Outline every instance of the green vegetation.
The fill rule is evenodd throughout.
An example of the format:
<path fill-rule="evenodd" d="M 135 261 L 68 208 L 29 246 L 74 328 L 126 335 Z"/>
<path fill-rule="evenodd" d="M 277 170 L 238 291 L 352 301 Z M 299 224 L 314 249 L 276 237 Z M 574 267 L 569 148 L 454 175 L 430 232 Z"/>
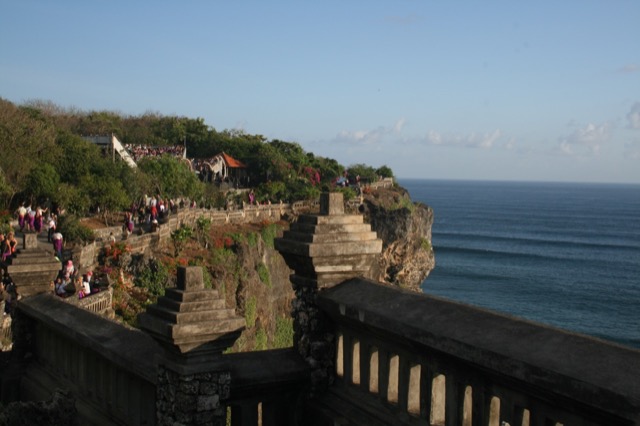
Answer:
<path fill-rule="evenodd" d="M 245 317 L 247 328 L 251 329 L 251 328 L 255 327 L 256 320 L 257 316 L 257 301 L 255 297 L 251 295 L 245 304 Z"/>
<path fill-rule="evenodd" d="M 262 229 L 261 234 L 263 240 L 266 246 L 270 248 L 274 248 L 274 240 L 277 235 L 278 231 L 278 225 L 274 223 L 266 226 Z"/>
<path fill-rule="evenodd" d="M 264 263 L 260 262 L 257 267 L 257 269 L 258 275 L 262 283 L 263 282 L 269 288 L 271 288 L 271 280 L 268 268 L 267 267 Z"/>
<path fill-rule="evenodd" d="M 81 224 L 78 218 L 74 215 L 63 215 L 58 218 L 57 230 L 62 233 L 62 234 L 67 241 L 89 242 L 94 240 L 94 235 L 92 230 Z"/>
<path fill-rule="evenodd" d="M 432 247 L 431 242 L 427 239 L 423 237 L 421 240 L 421 248 L 426 251 L 428 252 L 432 251 Z"/>
<path fill-rule="evenodd" d="M 268 349 L 268 341 L 266 331 L 261 328 L 259 328 L 256 333 L 255 340 L 254 350 L 264 350 Z"/>
<path fill-rule="evenodd" d="M 147 113 L 135 117 L 109 111 L 84 111 L 63 108 L 46 101 L 32 101 L 20 106 L 0 98 L 0 180 L 0 210 L 14 211 L 21 202 L 58 207 L 81 218 L 90 212 L 99 212 L 106 224 L 110 219 L 110 213 L 123 210 L 147 194 L 159 194 L 165 198 L 185 197 L 207 207 L 223 208 L 226 202 L 225 194 L 212 185 L 203 184 L 185 162 L 170 156 L 141 159 L 134 170 L 121 161 L 113 161 L 111 155 L 104 155 L 97 146 L 83 139 L 80 135 L 116 135 L 124 143 L 157 146 L 170 146 L 185 143 L 189 158 L 208 159 L 224 151 L 247 165 L 246 172 L 259 202 L 293 201 L 316 198 L 321 191 L 334 189 L 336 179 L 347 174 L 352 183 L 359 175 L 361 182 L 373 181 L 380 177 L 394 176 L 387 165 L 376 168 L 357 163 L 346 168 L 333 159 L 321 157 L 305 151 L 298 143 L 279 140 L 267 140 L 263 135 L 252 135 L 236 130 L 219 131 L 207 125 L 203 119 Z"/>
<path fill-rule="evenodd" d="M 169 277 L 168 268 L 160 262 L 154 259 L 152 259 L 134 278 L 134 282 L 135 286 L 145 288 L 154 296 L 163 296 L 165 292 L 165 287 Z"/>
<path fill-rule="evenodd" d="M 273 348 L 284 348 L 293 346 L 293 318 L 288 317 L 286 318 L 276 318 L 276 329 L 274 339 Z"/>
<path fill-rule="evenodd" d="M 193 236 L 193 228 L 190 227 L 183 224 L 181 227 L 171 233 L 171 238 L 174 244 L 175 256 L 179 256 L 185 245 L 188 239 Z"/>

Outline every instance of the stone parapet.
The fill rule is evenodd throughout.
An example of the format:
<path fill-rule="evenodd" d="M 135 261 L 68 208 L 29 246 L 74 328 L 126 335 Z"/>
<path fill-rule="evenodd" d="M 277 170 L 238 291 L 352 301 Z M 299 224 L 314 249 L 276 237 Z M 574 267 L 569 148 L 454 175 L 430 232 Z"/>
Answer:
<path fill-rule="evenodd" d="M 342 193 L 323 193 L 320 198 L 320 215 L 302 215 L 281 238 L 275 239 L 275 247 L 281 254 L 289 267 L 296 272 L 290 277 L 297 298 L 292 303 L 292 315 L 294 319 L 294 346 L 311 367 L 312 386 L 311 393 L 317 394 L 325 390 L 333 380 L 334 360 L 334 336 L 331 330 L 331 324 L 317 307 L 317 298 L 319 290 L 330 288 L 347 279 L 363 275 L 371 268 L 382 248 L 382 242 L 368 224 L 364 224 L 363 217 L 358 215 L 345 214 Z"/>

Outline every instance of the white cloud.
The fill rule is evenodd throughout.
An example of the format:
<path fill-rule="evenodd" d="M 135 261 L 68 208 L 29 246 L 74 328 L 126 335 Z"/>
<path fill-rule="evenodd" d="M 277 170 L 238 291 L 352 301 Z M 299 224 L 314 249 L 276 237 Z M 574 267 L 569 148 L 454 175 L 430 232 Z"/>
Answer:
<path fill-rule="evenodd" d="M 610 138 L 611 134 L 610 129 L 608 124 L 597 125 L 590 123 L 584 127 L 577 129 L 571 134 L 565 137 L 561 138 L 559 142 L 560 150 L 567 155 L 591 155 L 598 154 L 602 145 L 606 143 Z"/>
<path fill-rule="evenodd" d="M 627 118 L 629 122 L 629 127 L 635 129 L 640 129 L 640 102 L 636 102 L 632 107 L 628 114 L 627 113 Z"/>
<path fill-rule="evenodd" d="M 502 135 L 501 129 L 497 129 L 492 132 L 486 133 L 476 133 L 474 132 L 466 135 L 456 134 L 445 134 L 431 130 L 427 134 L 424 139 L 424 142 L 429 145 L 456 146 L 461 147 L 491 149 L 500 138 Z"/>
<path fill-rule="evenodd" d="M 398 137 L 401 133 L 406 121 L 404 118 L 400 118 L 394 125 L 389 127 L 385 126 L 380 126 L 372 130 L 341 130 L 334 139 L 334 142 L 347 143 L 354 145 L 375 145 L 383 142 L 390 136 Z"/>

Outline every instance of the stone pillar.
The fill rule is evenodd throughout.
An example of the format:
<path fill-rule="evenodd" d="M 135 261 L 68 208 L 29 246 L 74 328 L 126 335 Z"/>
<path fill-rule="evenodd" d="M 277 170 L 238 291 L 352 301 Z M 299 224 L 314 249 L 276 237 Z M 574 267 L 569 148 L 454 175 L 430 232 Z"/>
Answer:
<path fill-rule="evenodd" d="M 292 304 L 292 315 L 294 319 L 294 344 L 301 355 L 312 368 L 312 393 L 322 392 L 333 380 L 335 357 L 334 331 L 331 324 L 318 308 L 316 300 L 318 292 L 351 278 L 360 276 L 370 269 L 382 249 L 382 242 L 371 229 L 370 225 L 364 223 L 362 215 L 350 215 L 344 214 L 343 194 L 339 193 L 322 193 L 320 200 L 320 215 L 302 215 L 281 238 L 275 240 L 275 247 L 281 253 L 289 267 L 296 272 L 290 277 L 296 296 Z"/>
<path fill-rule="evenodd" d="M 233 345 L 245 326 L 244 318 L 236 316 L 233 309 L 226 309 L 224 300 L 215 289 L 204 289 L 202 267 L 178 267 L 177 288 L 166 289 L 165 296 L 159 298 L 157 304 L 149 306 L 146 313 L 140 314 L 139 321 L 142 329 L 150 333 L 164 348 L 165 352 L 159 360 L 157 394 L 157 421 L 159 425 L 170 425 L 181 424 L 226 426 L 226 407 L 224 401 L 229 398 L 231 378 L 230 370 L 222 360 L 222 351 Z"/>

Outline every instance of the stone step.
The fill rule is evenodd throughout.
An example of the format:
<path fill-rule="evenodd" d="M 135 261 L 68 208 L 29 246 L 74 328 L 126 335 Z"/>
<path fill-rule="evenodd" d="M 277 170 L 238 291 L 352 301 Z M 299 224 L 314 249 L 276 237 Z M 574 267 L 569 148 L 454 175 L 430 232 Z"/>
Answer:
<path fill-rule="evenodd" d="M 282 239 L 277 239 L 275 242 L 276 249 L 282 252 L 311 257 L 315 259 L 312 261 L 316 264 L 316 257 L 325 257 L 330 258 L 333 263 L 343 263 L 338 258 L 348 255 L 379 254 L 382 248 L 382 241 L 378 239 L 363 241 L 352 241 L 333 243 L 323 243 L 319 244 L 311 243 L 307 243 Z"/>
<path fill-rule="evenodd" d="M 165 297 L 175 301 L 182 302 L 196 302 L 201 301 L 214 300 L 219 298 L 217 290 L 207 289 L 192 291 L 188 291 L 182 290 L 175 288 L 167 288 L 165 291 Z"/>
<path fill-rule="evenodd" d="M 152 305 L 147 308 L 147 312 L 157 317 L 162 318 L 176 324 L 184 324 L 206 322 L 214 321 L 231 318 L 235 315 L 233 309 L 217 309 L 219 310 L 210 309 L 206 311 L 186 312 L 178 312 L 170 310 L 166 308 L 155 305 Z"/>
<path fill-rule="evenodd" d="M 308 243 L 332 243 L 337 242 L 360 241 L 376 240 L 377 234 L 369 229 L 367 232 L 336 233 L 326 234 L 311 234 L 292 231 L 285 231 L 283 234 L 283 239 L 293 240 Z"/>
<path fill-rule="evenodd" d="M 303 215 L 299 216 L 297 223 L 306 224 L 315 224 L 319 225 L 324 224 L 342 224 L 346 225 L 351 224 L 359 224 L 363 223 L 363 215 L 344 215 L 332 215 L 328 216 L 324 215 Z"/>
<path fill-rule="evenodd" d="M 8 266 L 8 271 L 11 275 L 23 273 L 45 272 L 56 271 L 56 272 L 60 270 L 60 264 L 56 262 L 52 263 L 30 264 L 18 264 L 14 263 Z"/>
<path fill-rule="evenodd" d="M 291 231 L 296 232 L 314 234 L 343 233 L 352 233 L 367 232 L 371 231 L 370 225 L 362 223 L 358 224 L 317 224 L 319 225 L 295 223 L 291 225 Z"/>
<path fill-rule="evenodd" d="M 225 309 L 225 300 L 220 298 L 218 299 L 208 299 L 203 301 L 181 302 L 165 297 L 160 297 L 158 300 L 158 305 L 160 306 L 176 312 L 193 312 L 212 309 Z"/>

